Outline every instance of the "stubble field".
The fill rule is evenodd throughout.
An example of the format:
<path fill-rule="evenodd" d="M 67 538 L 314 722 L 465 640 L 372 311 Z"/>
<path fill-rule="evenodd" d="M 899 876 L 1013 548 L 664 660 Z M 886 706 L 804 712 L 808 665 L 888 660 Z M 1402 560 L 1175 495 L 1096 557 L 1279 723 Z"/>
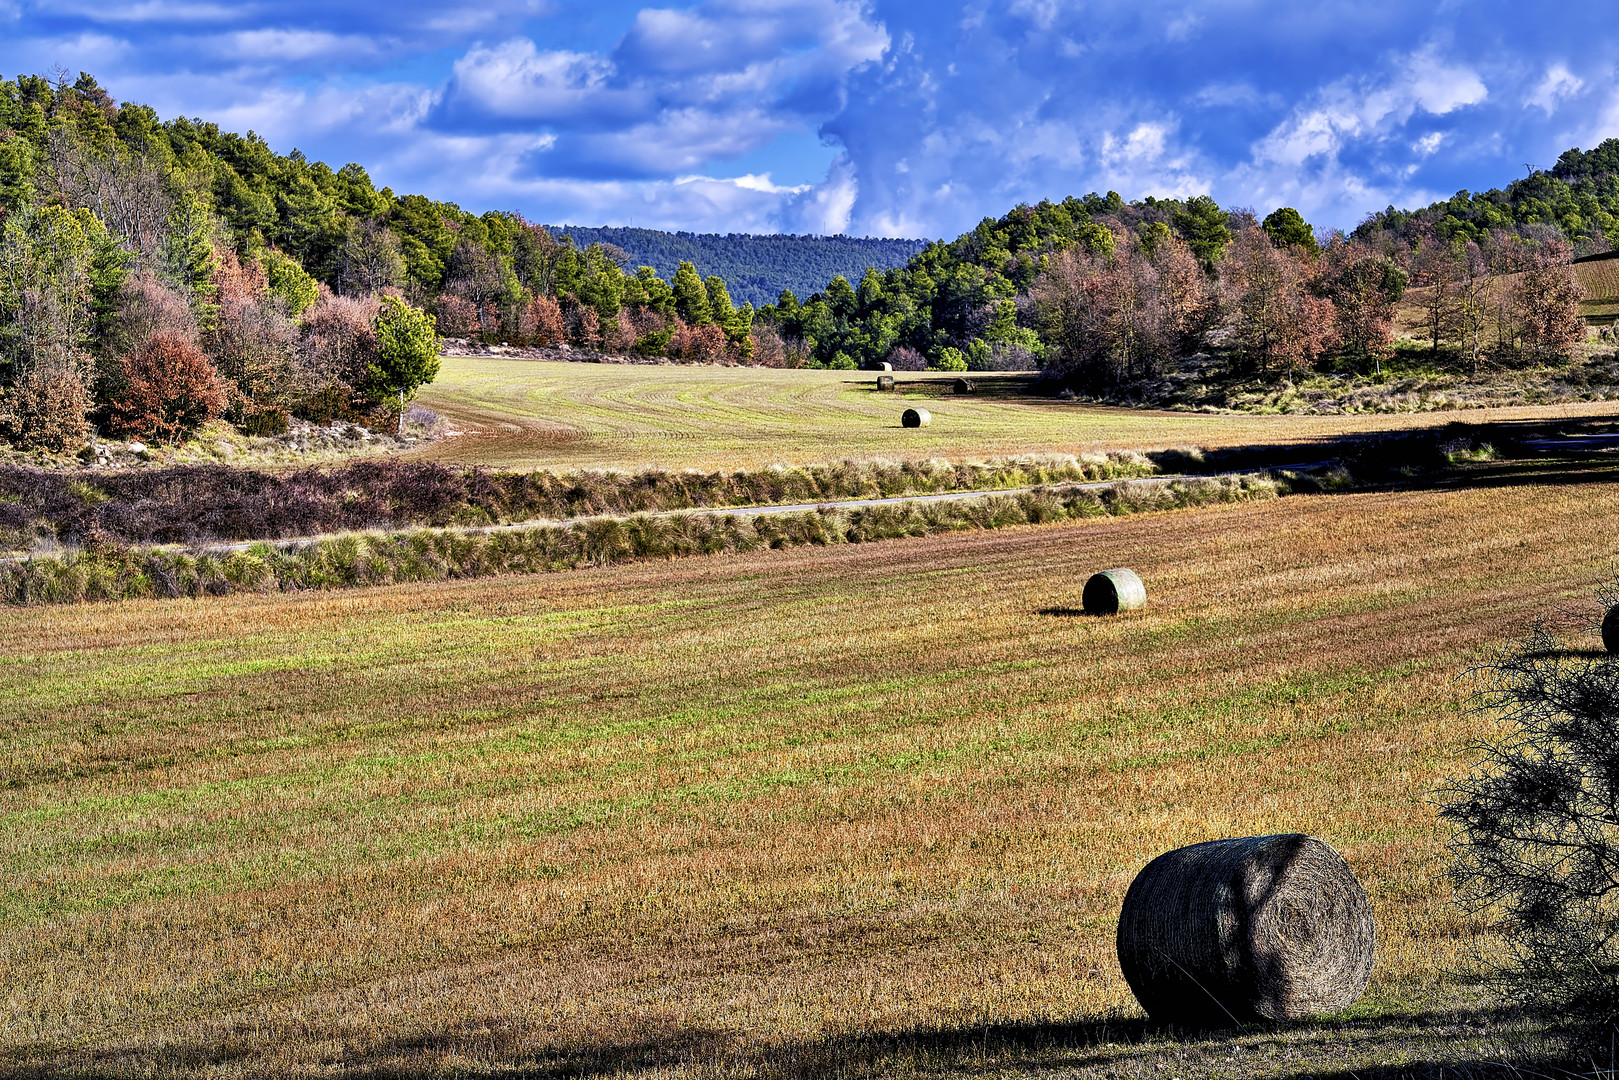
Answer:
<path fill-rule="evenodd" d="M 1535 1042 L 1519 1020 L 1489 1010 L 1460 968 L 1482 931 L 1451 907 L 1431 793 L 1488 723 L 1465 713 L 1464 669 L 1535 616 L 1582 596 L 1608 564 L 1619 500 L 1605 467 L 1544 482 L 1532 473 L 1472 487 L 1310 497 L 1066 525 L 325 595 L 255 596 L 11 611 L 0 651 L 0 1062 L 7 1071 L 75 1075 L 1149 1075 L 1291 1076 L 1401 1063 L 1476 1065 Z M 1112 959 L 1113 920 L 1131 875 L 1162 849 L 1211 837 L 1299 829 L 1341 847 L 1373 897 L 1381 938 L 1374 983 L 1362 1005 L 1332 1022 L 1183 1039 L 1143 1024 Z M 1138 568 L 1154 598 L 1144 616 L 1099 620 L 1073 617 L 1084 575 L 1115 564 Z"/>
<path fill-rule="evenodd" d="M 656 365 L 638 366 L 446 357 L 437 380 L 422 391 L 420 401 L 468 434 L 431 444 L 418 455 L 451 463 L 492 465 L 507 468 L 576 467 L 733 469 L 875 458 L 976 460 L 1029 454 L 1312 443 L 1358 433 L 1405 430 L 1460 419 L 1469 422 L 1615 415 L 1616 403 L 1513 407 L 1450 412 L 1291 416 L 1173 412 L 1087 406 L 1023 393 L 1027 376 L 972 373 L 978 392 L 959 396 L 950 391 L 955 377 L 941 373 L 896 373 L 896 393 L 877 393 L 875 373 Z M 902 430 L 900 413 L 918 403 L 934 414 L 930 428 Z"/>

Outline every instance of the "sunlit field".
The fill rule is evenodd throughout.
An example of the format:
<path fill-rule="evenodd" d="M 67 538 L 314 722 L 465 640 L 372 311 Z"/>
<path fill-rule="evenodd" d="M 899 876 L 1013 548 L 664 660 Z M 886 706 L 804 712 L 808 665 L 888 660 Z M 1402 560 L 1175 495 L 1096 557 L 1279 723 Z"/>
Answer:
<path fill-rule="evenodd" d="M 950 390 L 955 377 L 939 373 L 896 373 L 897 393 L 877 393 L 875 373 L 656 365 L 612 365 L 447 357 L 435 383 L 422 389 L 421 403 L 475 434 L 435 443 L 422 453 L 443 461 L 519 468 L 593 466 L 715 469 L 875 458 L 979 459 L 1025 454 L 1287 443 L 1337 437 L 1348 433 L 1432 426 L 1450 419 L 1487 420 L 1606 415 L 1619 411 L 1613 403 L 1429 413 L 1332 416 L 1215 415 L 1093 407 L 1020 393 L 1028 376 L 972 374 L 978 393 L 958 396 Z M 902 429 L 900 414 L 912 404 L 923 404 L 934 416 L 930 428 Z"/>
<path fill-rule="evenodd" d="M 1452 908 L 1431 794 L 1485 723 L 1463 712 L 1465 668 L 1536 615 L 1583 595 L 1611 557 L 1619 494 L 1602 471 L 1497 487 L 1321 496 L 995 532 L 633 565 L 595 571 L 344 592 L 11 610 L 0 652 L 0 1067 L 74 1075 L 1013 1075 L 1062 1069 L 1084 1075 L 1286 1075 L 1399 1060 L 1478 1061 L 1523 1035 L 1486 1010 L 1458 967 L 1479 931 Z M 1210 837 L 1298 829 L 1342 848 L 1374 899 L 1381 945 L 1369 995 L 1345 1018 L 1182 1041 L 1143 1024 L 1113 960 L 1114 919 L 1130 876 L 1160 850 Z M 1119 564 L 1139 569 L 1153 597 L 1145 615 L 1095 620 L 1074 615 L 1086 573 Z"/>

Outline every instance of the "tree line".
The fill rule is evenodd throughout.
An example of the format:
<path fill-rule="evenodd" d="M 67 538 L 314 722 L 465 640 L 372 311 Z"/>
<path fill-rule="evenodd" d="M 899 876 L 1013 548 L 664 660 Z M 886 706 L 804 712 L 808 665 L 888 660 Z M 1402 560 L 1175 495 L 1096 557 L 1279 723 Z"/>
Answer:
<path fill-rule="evenodd" d="M 1456 209 L 1374 215 L 1351 235 L 1318 235 L 1292 208 L 1265 217 L 1203 197 L 1125 201 L 1114 192 L 1020 206 L 948 242 L 930 243 L 900 266 L 867 269 L 855 285 L 840 274 L 802 300 L 788 287 L 764 307 L 735 302 L 725 280 L 683 259 L 666 278 L 609 242 L 581 246 L 512 212 L 469 213 L 452 204 L 376 188 L 360 165 L 331 168 L 195 119 L 162 120 L 147 106 L 116 102 L 89 76 L 0 80 L 0 435 L 19 445 L 71 450 L 92 429 L 172 440 L 221 415 L 250 432 L 283 431 L 288 417 L 374 421 L 398 417 L 413 388 L 433 373 L 427 344 L 435 334 L 713 363 L 954 370 L 1045 369 L 1072 385 L 1106 391 L 1156 376 L 1181 357 L 1215 346 L 1241 375 L 1281 380 L 1322 365 L 1376 372 L 1393 349 L 1393 313 L 1409 285 L 1421 286 L 1430 344 L 1470 364 L 1554 361 L 1568 355 L 1582 334 L 1570 253 L 1600 243 L 1619 160 L 1619 141 L 1562 156 L 1555 176 L 1513 184 L 1501 214 L 1463 218 Z M 1549 221 L 1531 200 L 1548 183 L 1576 200 L 1547 201 Z"/>
<path fill-rule="evenodd" d="M 186 118 L 163 121 L 148 106 L 116 102 L 90 75 L 0 79 L 0 436 L 18 446 L 64 451 L 82 445 L 92 430 L 172 442 L 220 416 L 255 435 L 285 431 L 290 415 L 316 421 L 397 422 L 412 391 L 436 372 L 437 334 L 662 355 L 693 362 L 744 362 L 753 358 L 752 307 L 734 304 L 721 277 L 701 278 L 688 261 L 667 282 L 648 266 L 631 270 L 621 250 L 597 243 L 582 249 L 513 213 L 472 214 L 450 204 L 376 188 L 358 164 L 335 171 L 296 152 L 277 156 L 262 139 Z"/>
<path fill-rule="evenodd" d="M 1320 237 L 1295 209 L 1282 207 L 1261 220 L 1245 209 L 1224 209 L 1207 196 L 1127 202 L 1111 192 L 1017 207 L 1001 219 L 987 219 L 952 243 L 931 245 L 902 268 L 867 272 L 856 288 L 840 277 L 804 302 L 789 292 L 759 311 L 755 328 L 779 338 L 784 353 L 817 366 L 855 368 L 888 361 L 895 369 L 985 370 L 1045 369 L 1079 388 L 1105 390 L 1156 377 L 1177 359 L 1218 343 L 1239 376 L 1282 379 L 1322 366 L 1379 374 L 1394 348 L 1394 311 L 1412 285 L 1421 287 L 1430 348 L 1477 368 L 1484 359 L 1513 364 L 1561 362 L 1584 335 L 1570 241 L 1557 225 L 1493 228 L 1472 236 L 1421 223 L 1401 234 L 1370 228 Z"/>

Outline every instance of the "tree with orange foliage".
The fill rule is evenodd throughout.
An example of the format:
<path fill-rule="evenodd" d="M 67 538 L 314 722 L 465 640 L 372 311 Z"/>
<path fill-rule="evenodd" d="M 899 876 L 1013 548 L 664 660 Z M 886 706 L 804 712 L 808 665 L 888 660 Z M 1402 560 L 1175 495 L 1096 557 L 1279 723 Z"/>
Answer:
<path fill-rule="evenodd" d="M 143 348 L 123 361 L 124 394 L 110 406 L 114 426 L 121 431 L 174 444 L 203 424 L 222 415 L 228 403 L 229 386 L 199 348 L 186 335 L 168 329 L 154 334 Z"/>
<path fill-rule="evenodd" d="M 1332 302 L 1312 292 L 1316 270 L 1311 260 L 1299 252 L 1277 248 L 1268 235 L 1255 225 L 1240 232 L 1221 268 L 1227 294 L 1234 297 L 1235 337 L 1244 353 L 1257 363 L 1262 376 L 1286 368 L 1291 379 L 1301 368 L 1308 368 L 1336 343 L 1335 309 Z"/>
<path fill-rule="evenodd" d="M 519 319 L 520 336 L 527 338 L 534 346 L 551 347 L 563 343 L 566 338 L 566 327 L 561 310 L 555 300 L 546 296 L 538 296 L 522 308 Z"/>

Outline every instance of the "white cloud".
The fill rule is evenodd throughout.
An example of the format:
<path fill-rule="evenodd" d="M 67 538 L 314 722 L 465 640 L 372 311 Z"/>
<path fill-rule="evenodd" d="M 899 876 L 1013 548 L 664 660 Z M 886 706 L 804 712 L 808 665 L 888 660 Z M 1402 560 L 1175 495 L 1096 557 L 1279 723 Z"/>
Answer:
<path fill-rule="evenodd" d="M 72 14 L 92 18 L 98 21 L 121 23 L 140 23 L 163 22 L 170 23 L 227 22 L 239 19 L 243 13 L 243 7 L 229 4 L 172 2 L 165 0 L 143 0 L 137 3 L 87 3 L 56 0 L 51 5 L 52 12 L 58 15 Z"/>
<path fill-rule="evenodd" d="M 1175 43 L 1180 43 L 1190 40 L 1203 25 L 1204 20 L 1202 15 L 1193 11 L 1189 11 L 1181 15 L 1171 19 L 1165 27 L 1164 34 L 1166 40 Z"/>
<path fill-rule="evenodd" d="M 1122 141 L 1110 133 L 1104 134 L 1101 157 L 1104 164 L 1113 165 L 1120 163 L 1151 163 L 1162 157 L 1165 149 L 1166 125 L 1159 123 L 1144 123 L 1137 125 Z"/>
<path fill-rule="evenodd" d="M 261 62 L 267 60 L 302 60 L 323 56 L 361 56 L 381 51 L 378 43 L 371 38 L 360 35 L 340 35 L 323 31 L 266 28 L 232 33 L 228 37 L 228 50 L 240 57 Z"/>
<path fill-rule="evenodd" d="M 1422 156 L 1429 156 L 1436 152 L 1446 139 L 1446 132 L 1432 132 L 1417 140 L 1412 146 L 1412 150 Z"/>
<path fill-rule="evenodd" d="M 1541 82 L 1525 98 L 1525 105 L 1539 107 L 1549 116 L 1554 112 L 1559 104 L 1577 94 L 1584 87 L 1584 81 L 1572 73 L 1562 62 L 1550 66 Z"/>
<path fill-rule="evenodd" d="M 1488 89 L 1473 69 L 1441 60 L 1431 49 L 1424 49 L 1400 62 L 1390 76 L 1380 81 L 1354 78 L 1340 80 L 1321 89 L 1253 147 L 1255 160 L 1286 166 L 1298 166 L 1313 158 L 1334 156 L 1350 142 L 1384 140 L 1419 111 L 1439 116 L 1485 101 Z"/>
<path fill-rule="evenodd" d="M 608 87 L 607 81 L 614 72 L 612 63 L 601 55 L 554 50 L 541 52 L 532 40 L 518 39 L 493 47 L 475 47 L 455 62 L 451 92 L 463 98 L 468 107 L 476 108 L 491 117 L 536 121 L 555 120 L 578 113 L 582 109 L 605 110 L 628 116 L 646 103 L 641 95 L 628 95 Z"/>

